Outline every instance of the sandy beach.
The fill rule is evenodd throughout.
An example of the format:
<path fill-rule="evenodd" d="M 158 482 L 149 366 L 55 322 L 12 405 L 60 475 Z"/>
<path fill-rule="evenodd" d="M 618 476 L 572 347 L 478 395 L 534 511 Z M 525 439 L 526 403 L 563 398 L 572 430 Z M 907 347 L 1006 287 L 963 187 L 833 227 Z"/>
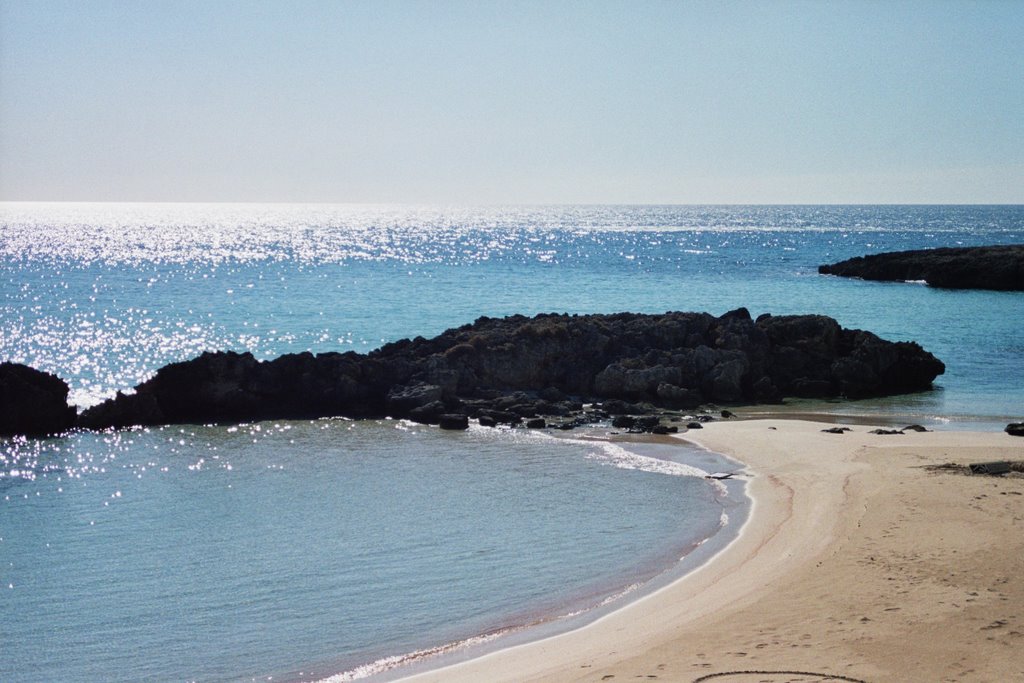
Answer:
<path fill-rule="evenodd" d="M 714 681 L 718 683 L 806 681 L 1024 681 L 1024 478 L 972 476 L 926 469 L 930 465 L 1024 459 L 1024 440 L 998 432 L 943 431 L 878 436 L 859 424 L 844 434 L 824 434 L 822 422 L 770 419 L 712 423 L 688 439 L 745 463 L 754 511 L 739 536 L 728 548 L 691 574 L 585 627 L 406 679 L 410 681 Z"/>

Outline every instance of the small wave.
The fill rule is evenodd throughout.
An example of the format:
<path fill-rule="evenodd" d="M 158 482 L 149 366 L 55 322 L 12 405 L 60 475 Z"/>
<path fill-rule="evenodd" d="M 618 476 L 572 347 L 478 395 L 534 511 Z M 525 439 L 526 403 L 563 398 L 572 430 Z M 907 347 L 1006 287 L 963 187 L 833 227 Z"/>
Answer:
<path fill-rule="evenodd" d="M 657 458 L 640 454 L 622 447 L 615 443 L 578 440 L 571 440 L 573 442 L 601 449 L 587 454 L 589 458 L 606 463 L 618 468 L 678 476 L 705 478 L 711 473 L 691 465 Z"/>
<path fill-rule="evenodd" d="M 410 653 L 382 658 L 370 663 L 358 666 L 350 670 L 321 679 L 318 683 L 343 683 L 362 679 L 383 673 L 408 664 L 455 651 L 467 647 L 485 644 L 494 640 L 514 630 L 510 629 L 472 637 L 467 639 L 430 648 L 415 651 Z"/>
<path fill-rule="evenodd" d="M 705 480 L 715 490 L 716 494 L 723 497 L 728 495 L 728 487 L 722 482 L 709 477 L 710 473 L 693 465 L 647 456 L 627 449 L 613 442 L 578 439 L 563 439 L 568 442 L 598 449 L 589 451 L 585 457 L 619 469 L 632 470 L 682 477 L 691 477 Z M 547 438 L 561 438 L 548 435 Z"/>

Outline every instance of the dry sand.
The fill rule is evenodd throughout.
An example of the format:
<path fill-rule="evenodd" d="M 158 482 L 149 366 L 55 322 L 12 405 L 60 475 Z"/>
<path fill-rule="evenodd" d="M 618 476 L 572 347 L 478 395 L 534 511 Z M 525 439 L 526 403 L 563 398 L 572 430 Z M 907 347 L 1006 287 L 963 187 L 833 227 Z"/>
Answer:
<path fill-rule="evenodd" d="M 409 679 L 419 682 L 636 681 L 767 683 L 849 680 L 871 682 L 1024 681 L 1024 479 L 971 476 L 925 470 L 923 465 L 1024 459 L 1024 440 L 1001 433 L 944 432 L 873 435 L 862 425 L 843 435 L 822 433 L 823 424 L 789 419 L 713 423 L 688 438 L 746 463 L 754 509 L 740 536 L 724 551 L 690 575 L 581 629 L 494 653 Z M 820 673 L 834 676 L 775 673 L 726 673 L 743 671 Z"/>

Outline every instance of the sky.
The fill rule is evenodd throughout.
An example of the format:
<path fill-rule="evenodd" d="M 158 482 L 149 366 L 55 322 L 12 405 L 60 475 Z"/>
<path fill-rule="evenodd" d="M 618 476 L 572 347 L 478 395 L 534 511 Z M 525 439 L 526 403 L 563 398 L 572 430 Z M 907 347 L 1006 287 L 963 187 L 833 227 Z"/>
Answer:
<path fill-rule="evenodd" d="M 646 203 L 1024 203 L 1024 1 L 671 2 L 371 1 L 152 0 L 0 0 L 0 201 L 336 202 L 457 204 Z"/>

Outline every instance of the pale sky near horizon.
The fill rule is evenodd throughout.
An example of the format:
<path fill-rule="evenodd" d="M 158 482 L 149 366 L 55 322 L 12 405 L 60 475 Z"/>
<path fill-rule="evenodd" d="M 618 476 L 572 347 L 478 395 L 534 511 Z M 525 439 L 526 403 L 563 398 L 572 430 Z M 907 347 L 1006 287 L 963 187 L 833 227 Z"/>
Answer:
<path fill-rule="evenodd" d="M 124 0 L 0 0 L 0 200 L 369 202 L 380 203 L 1024 203 L 1024 1 L 820 2 L 396 2 Z"/>

